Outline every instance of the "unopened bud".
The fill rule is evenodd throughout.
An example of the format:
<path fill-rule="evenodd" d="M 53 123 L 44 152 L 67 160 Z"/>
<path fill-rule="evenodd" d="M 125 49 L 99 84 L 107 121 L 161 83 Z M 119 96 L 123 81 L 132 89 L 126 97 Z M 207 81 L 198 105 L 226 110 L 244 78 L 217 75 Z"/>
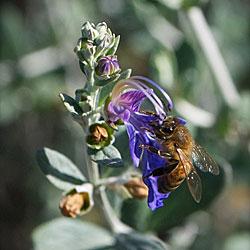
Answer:
<path fill-rule="evenodd" d="M 93 44 L 92 42 L 84 40 L 81 38 L 80 38 L 77 43 L 76 48 L 75 46 L 74 51 L 77 55 L 80 61 L 91 61 L 89 60 L 93 59 L 93 55 L 95 54 L 96 48 Z"/>
<path fill-rule="evenodd" d="M 148 195 L 148 188 L 144 183 L 142 179 L 143 178 L 135 177 L 131 179 L 126 183 L 125 182 L 124 186 L 133 198 L 142 199 L 146 198 Z"/>
<path fill-rule="evenodd" d="M 82 26 L 81 30 L 82 34 L 82 38 L 87 40 L 92 41 L 98 37 L 99 36 L 99 32 L 96 29 L 94 24 L 93 23 L 85 22 Z"/>
<path fill-rule="evenodd" d="M 105 56 L 100 59 L 99 60 L 97 65 L 95 69 L 97 75 L 102 78 L 104 79 L 108 79 L 112 76 L 119 72 L 120 72 L 120 67 L 117 58 L 117 56 L 113 55 L 115 56 Z"/>
<path fill-rule="evenodd" d="M 96 29 L 98 33 L 98 37 L 96 37 L 95 42 L 96 45 L 99 45 L 102 40 L 108 35 L 110 35 L 108 36 L 112 35 L 111 31 L 108 28 L 106 23 L 105 22 L 101 22 L 102 23 L 98 23 L 96 26 Z"/>

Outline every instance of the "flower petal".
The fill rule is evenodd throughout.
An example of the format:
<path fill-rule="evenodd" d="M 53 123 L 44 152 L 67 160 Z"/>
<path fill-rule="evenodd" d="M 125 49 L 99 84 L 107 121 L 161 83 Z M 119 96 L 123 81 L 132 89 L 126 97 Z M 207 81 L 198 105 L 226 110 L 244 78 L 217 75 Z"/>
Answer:
<path fill-rule="evenodd" d="M 135 130 L 134 126 L 129 123 L 125 123 L 129 139 L 130 154 L 134 165 L 137 167 L 139 166 L 142 151 L 143 150 L 139 147 L 141 143 L 142 145 L 142 140 L 140 137 L 139 132 Z"/>
<path fill-rule="evenodd" d="M 143 100 L 144 100 L 146 96 L 142 91 L 138 90 L 129 90 L 131 91 L 127 91 L 127 92 L 120 95 L 119 100 L 118 102 L 120 106 L 125 106 L 123 107 L 127 108 L 132 111 L 138 111 Z"/>
<path fill-rule="evenodd" d="M 106 112 L 108 116 L 108 120 L 112 122 L 115 122 L 120 119 L 124 121 L 125 122 L 129 120 L 130 116 L 130 111 L 123 106 L 115 105 L 115 103 L 111 102 L 108 105 L 107 111 Z"/>
<path fill-rule="evenodd" d="M 170 194 L 170 192 L 166 193 L 160 193 L 158 190 L 158 186 L 157 181 L 159 177 L 156 177 L 150 176 L 146 178 L 144 178 L 144 183 L 148 186 L 149 190 L 148 199 L 148 204 L 149 208 L 153 211 L 158 208 L 162 207 L 164 204 L 164 199 L 168 198 L 168 197 Z"/>
<path fill-rule="evenodd" d="M 171 111 L 173 108 L 173 103 L 171 99 L 167 93 L 156 83 L 150 79 L 146 77 L 140 76 L 135 76 L 131 77 L 131 79 L 140 80 L 142 80 L 150 84 L 158 89 L 162 94 L 165 98 L 168 104 L 168 111 Z"/>
<path fill-rule="evenodd" d="M 167 167 L 167 162 L 165 158 L 161 157 L 157 154 L 146 151 L 143 156 L 142 163 L 143 178 L 144 182 L 148 187 L 149 189 L 148 202 L 148 206 L 153 210 L 163 206 L 164 205 L 163 201 L 169 196 L 170 192 L 168 193 L 160 193 L 158 190 L 158 186 L 157 181 L 159 177 L 157 176 L 152 176 L 152 172 L 158 168 Z M 159 148 L 159 146 L 156 141 L 152 140 L 149 140 L 149 145 Z"/>
<path fill-rule="evenodd" d="M 162 168 L 167 166 L 167 162 L 165 158 L 162 157 L 157 154 L 145 150 L 144 152 L 142 165 L 143 165 L 143 177 L 151 175 L 153 171 L 159 168 Z M 159 145 L 157 145 L 158 143 L 154 140 L 150 138 L 149 142 L 147 144 L 156 148 L 156 149 L 160 149 Z"/>

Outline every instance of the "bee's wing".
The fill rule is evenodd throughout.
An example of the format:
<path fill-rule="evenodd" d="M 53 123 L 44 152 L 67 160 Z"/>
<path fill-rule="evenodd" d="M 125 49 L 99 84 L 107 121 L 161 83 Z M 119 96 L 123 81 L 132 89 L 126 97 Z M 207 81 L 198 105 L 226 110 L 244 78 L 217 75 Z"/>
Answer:
<path fill-rule="evenodd" d="M 185 173 L 187 177 L 187 181 L 188 187 L 192 196 L 197 203 L 199 203 L 201 199 L 202 191 L 201 179 L 193 166 L 191 161 L 180 148 L 177 148 L 177 151 L 183 166 Z M 188 174 L 189 171 L 187 170 L 191 169 L 191 172 Z"/>
<path fill-rule="evenodd" d="M 195 167 L 198 167 L 201 171 L 205 172 L 209 172 L 215 175 L 218 175 L 219 173 L 219 169 L 218 165 L 212 157 L 207 153 L 205 149 L 195 142 L 194 143 L 193 147 L 192 156 L 193 162 Z"/>

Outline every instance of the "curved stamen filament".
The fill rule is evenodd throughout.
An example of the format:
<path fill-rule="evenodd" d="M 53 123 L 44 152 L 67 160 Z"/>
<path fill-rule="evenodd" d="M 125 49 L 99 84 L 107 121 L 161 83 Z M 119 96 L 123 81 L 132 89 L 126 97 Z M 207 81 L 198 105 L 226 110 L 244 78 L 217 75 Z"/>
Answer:
<path fill-rule="evenodd" d="M 150 88 L 148 86 L 143 83 L 139 81 L 130 81 L 131 78 L 119 82 L 117 83 L 112 92 L 111 98 L 115 101 L 115 100 L 119 99 L 120 94 L 127 89 L 131 89 L 131 88 L 139 90 L 141 90 L 145 95 L 151 102 L 154 106 L 157 113 L 165 114 L 165 112 L 163 108 L 163 105 L 161 101 L 154 93 L 154 92 L 149 93 Z"/>
<path fill-rule="evenodd" d="M 145 85 L 140 82 L 136 81 L 131 81 L 128 79 L 126 79 L 127 83 L 128 83 L 132 85 L 137 89 L 143 91 L 143 92 L 148 99 L 150 100 L 154 107 L 156 112 L 159 114 L 165 115 L 165 111 L 164 111 L 162 103 L 161 104 L 160 106 L 156 100 L 155 101 L 155 96 L 154 92 L 152 93 L 148 93 L 149 88 Z"/>
<path fill-rule="evenodd" d="M 173 104 L 171 98 L 169 96 L 160 86 L 150 79 L 142 76 L 134 76 L 129 79 L 142 80 L 146 82 L 157 88 L 165 98 L 168 104 L 168 108 L 169 112 L 173 107 Z M 159 99 L 158 96 L 157 98 Z"/>

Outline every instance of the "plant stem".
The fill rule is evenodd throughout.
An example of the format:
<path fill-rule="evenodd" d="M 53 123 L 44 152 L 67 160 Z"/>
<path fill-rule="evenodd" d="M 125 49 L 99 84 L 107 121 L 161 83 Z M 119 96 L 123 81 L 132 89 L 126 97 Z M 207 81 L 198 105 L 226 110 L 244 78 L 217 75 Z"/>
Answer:
<path fill-rule="evenodd" d="M 121 175 L 122 176 L 114 176 L 106 178 L 99 179 L 97 183 L 96 182 L 96 186 L 103 186 L 116 185 L 114 184 L 121 185 L 126 183 L 131 179 L 131 175 L 129 179 L 129 176 L 125 176 Z"/>
<path fill-rule="evenodd" d="M 100 200 L 101 204 L 101 208 L 104 214 L 105 218 L 108 223 L 111 230 L 115 233 L 128 233 L 132 231 L 132 228 L 131 228 L 123 223 L 119 220 L 111 206 L 106 193 L 104 185 L 99 188 Z"/>
<path fill-rule="evenodd" d="M 116 215 L 109 202 L 104 186 L 99 186 L 95 193 L 95 197 L 98 204 L 111 231 L 115 233 L 127 233 L 133 230 L 126 225 L 122 223 Z M 100 113 L 96 112 L 99 110 L 98 103 L 99 105 L 99 100 L 100 88 L 96 88 L 94 84 L 94 70 L 93 68 L 91 74 L 88 80 L 88 84 L 87 88 L 91 94 L 92 100 L 92 113 L 88 120 L 88 125 L 98 121 L 100 117 Z M 87 152 L 87 147 L 85 143 L 84 152 L 84 157 L 85 157 L 88 176 L 89 181 L 95 186 L 96 186 L 102 182 L 100 178 L 99 168 L 97 163 L 91 160 Z"/>

